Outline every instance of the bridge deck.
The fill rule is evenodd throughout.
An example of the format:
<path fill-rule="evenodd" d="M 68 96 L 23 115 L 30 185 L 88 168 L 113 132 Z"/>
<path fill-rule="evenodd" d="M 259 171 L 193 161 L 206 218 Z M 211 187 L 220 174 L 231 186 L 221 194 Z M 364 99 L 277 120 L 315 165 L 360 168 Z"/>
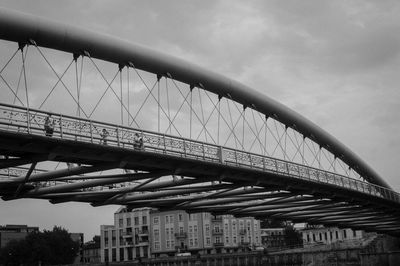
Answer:
<path fill-rule="evenodd" d="M 45 135 L 44 125 L 49 113 L 5 104 L 0 104 L 0 151 L 9 158 L 3 159 L 0 165 L 3 175 L 0 181 L 0 194 L 7 200 L 24 197 L 48 199 L 55 203 L 66 201 L 79 201 L 90 202 L 94 205 L 111 204 L 126 204 L 134 207 L 147 206 L 166 208 L 180 208 L 196 211 L 212 210 L 216 212 L 228 212 L 237 215 L 268 216 L 278 218 L 329 224 L 344 224 L 350 227 L 393 232 L 399 229 L 400 198 L 398 193 L 376 185 L 311 167 L 252 153 L 192 140 L 58 114 L 52 114 L 51 118 L 55 123 L 55 129 L 51 137 Z M 38 171 L 28 174 L 29 170 L 34 171 L 34 167 L 23 169 L 16 169 L 11 167 L 48 160 L 78 164 L 71 169 L 46 172 Z M 131 169 L 141 173 L 128 172 L 124 175 L 82 176 L 82 174 L 116 168 Z M 153 180 L 166 175 L 176 175 L 188 177 L 168 182 L 153 184 Z M 144 146 L 134 142 L 136 133 L 143 139 Z M 197 186 L 212 181 L 219 181 L 220 184 Z M 207 193 L 200 196 L 190 196 L 189 193 Z M 148 195 L 131 193 L 153 191 Z M 248 186 L 255 186 L 249 190 L 242 189 Z M 356 217 L 362 220 L 354 224 Z M 106 138 L 102 130 L 107 130 Z M 253 201 L 262 200 L 255 205 Z M 122 182 L 123 186 L 114 186 Z"/>

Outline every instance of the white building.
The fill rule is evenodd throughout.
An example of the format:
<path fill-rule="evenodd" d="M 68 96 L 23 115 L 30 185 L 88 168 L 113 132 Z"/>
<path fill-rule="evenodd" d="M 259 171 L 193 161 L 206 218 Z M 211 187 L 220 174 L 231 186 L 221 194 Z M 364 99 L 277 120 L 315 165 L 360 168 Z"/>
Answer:
<path fill-rule="evenodd" d="M 101 262 L 111 261 L 110 262 L 130 261 L 136 259 L 150 257 L 149 230 L 149 225 L 150 209 L 148 208 L 135 209 L 130 211 L 126 207 L 121 207 L 114 215 L 114 225 L 101 225 L 101 240 L 100 244 L 101 248 Z"/>
<path fill-rule="evenodd" d="M 308 226 L 302 230 L 303 243 L 305 247 L 320 244 L 330 244 L 341 241 L 358 240 L 363 238 L 365 233 L 364 231 L 360 230 L 344 229 L 340 229 L 336 227 L 324 227 L 320 226 L 314 227 L 310 227 Z"/>

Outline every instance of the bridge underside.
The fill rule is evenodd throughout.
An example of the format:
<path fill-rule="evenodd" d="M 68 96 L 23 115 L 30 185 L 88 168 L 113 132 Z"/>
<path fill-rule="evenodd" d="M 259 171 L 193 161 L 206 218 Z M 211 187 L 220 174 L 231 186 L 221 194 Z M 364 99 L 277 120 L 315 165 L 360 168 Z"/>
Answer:
<path fill-rule="evenodd" d="M 268 173 L 255 169 L 250 169 L 197 160 L 138 150 L 88 143 L 65 139 L 60 139 L 14 132 L 0 131 L 0 153 L 3 157 L 0 162 L 0 170 L 9 177 L 0 181 L 0 193 L 5 201 L 21 198 L 46 199 L 53 203 L 60 203 L 70 201 L 87 202 L 95 206 L 110 204 L 118 204 L 133 207 L 151 207 L 163 210 L 172 209 L 181 209 L 190 212 L 212 212 L 217 214 L 228 213 L 237 216 L 249 216 L 274 219 L 342 227 L 399 235 L 400 224 L 399 205 L 381 198 L 368 195 L 333 185 L 311 182 L 276 173 Z M 34 170 L 37 163 L 47 161 L 64 162 L 69 164 L 65 169 L 39 172 Z M 115 172 L 100 175 L 98 172 L 112 170 Z M 115 169 L 123 169 L 117 173 Z"/>

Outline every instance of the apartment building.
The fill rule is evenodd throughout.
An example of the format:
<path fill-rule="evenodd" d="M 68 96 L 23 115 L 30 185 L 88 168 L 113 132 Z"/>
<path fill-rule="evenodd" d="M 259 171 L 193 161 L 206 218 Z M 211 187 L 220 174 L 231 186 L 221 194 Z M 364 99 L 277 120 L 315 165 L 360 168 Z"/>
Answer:
<path fill-rule="evenodd" d="M 101 225 L 101 235 L 100 239 L 101 255 L 101 262 L 117 262 L 137 260 L 144 258 L 164 256 L 173 256 L 180 253 L 203 254 L 228 253 L 249 250 L 261 245 L 260 222 L 252 218 L 236 218 L 231 215 L 221 215 L 215 216 L 208 213 L 193 213 L 189 214 L 185 211 L 177 210 L 161 212 L 150 208 L 130 209 L 122 206 L 114 215 L 114 225 Z"/>
<path fill-rule="evenodd" d="M 101 251 L 101 262 L 115 262 L 130 261 L 135 259 L 146 258 L 150 257 L 149 230 L 149 226 L 150 208 L 145 208 L 135 209 L 131 210 L 125 207 L 121 207 L 114 215 L 114 225 L 101 225 L 101 237 L 100 241 Z"/>
<path fill-rule="evenodd" d="M 153 256 L 157 257 L 161 255 L 173 255 L 177 253 L 183 253 L 190 252 L 192 255 L 197 254 L 208 254 L 236 252 L 242 250 L 249 250 L 261 245 L 260 228 L 260 222 L 252 218 L 235 218 L 231 215 L 221 215 L 215 216 L 208 213 L 197 213 L 189 214 L 184 211 L 165 211 L 167 212 L 151 211 L 151 251 Z"/>

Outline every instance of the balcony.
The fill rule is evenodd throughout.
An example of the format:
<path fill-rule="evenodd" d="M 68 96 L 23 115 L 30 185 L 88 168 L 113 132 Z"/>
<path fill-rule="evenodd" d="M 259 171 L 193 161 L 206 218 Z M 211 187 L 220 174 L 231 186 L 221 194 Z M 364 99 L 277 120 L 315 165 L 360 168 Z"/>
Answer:
<path fill-rule="evenodd" d="M 222 216 L 212 216 L 211 219 L 212 222 L 222 222 Z"/>
<path fill-rule="evenodd" d="M 245 235 L 247 232 L 247 230 L 245 229 L 240 229 L 239 232 L 240 235 Z"/>
<path fill-rule="evenodd" d="M 148 234 L 148 230 L 141 230 L 143 231 L 139 231 L 138 235 L 141 236 L 148 236 L 149 232 Z"/>
<path fill-rule="evenodd" d="M 144 246 L 148 246 L 149 245 L 149 241 L 141 241 L 143 242 L 138 242 L 140 243 L 136 244 L 136 247 Z"/>
<path fill-rule="evenodd" d="M 219 229 L 217 230 L 213 229 L 212 232 L 213 235 L 223 235 L 223 229 Z"/>
<path fill-rule="evenodd" d="M 187 238 L 187 233 L 185 232 L 179 232 L 174 234 L 176 239 L 177 237 L 178 239 L 181 238 Z"/>
<path fill-rule="evenodd" d="M 217 248 L 219 248 L 224 247 L 224 243 L 222 242 L 216 242 L 218 243 L 213 243 L 213 246 Z"/>
<path fill-rule="evenodd" d="M 132 232 L 129 232 L 122 234 L 122 237 L 125 238 L 132 238 L 133 237 L 133 233 Z"/>
<path fill-rule="evenodd" d="M 126 241 L 125 243 L 124 241 L 124 246 L 131 246 L 129 247 L 134 246 L 134 243 L 131 241 Z"/>

